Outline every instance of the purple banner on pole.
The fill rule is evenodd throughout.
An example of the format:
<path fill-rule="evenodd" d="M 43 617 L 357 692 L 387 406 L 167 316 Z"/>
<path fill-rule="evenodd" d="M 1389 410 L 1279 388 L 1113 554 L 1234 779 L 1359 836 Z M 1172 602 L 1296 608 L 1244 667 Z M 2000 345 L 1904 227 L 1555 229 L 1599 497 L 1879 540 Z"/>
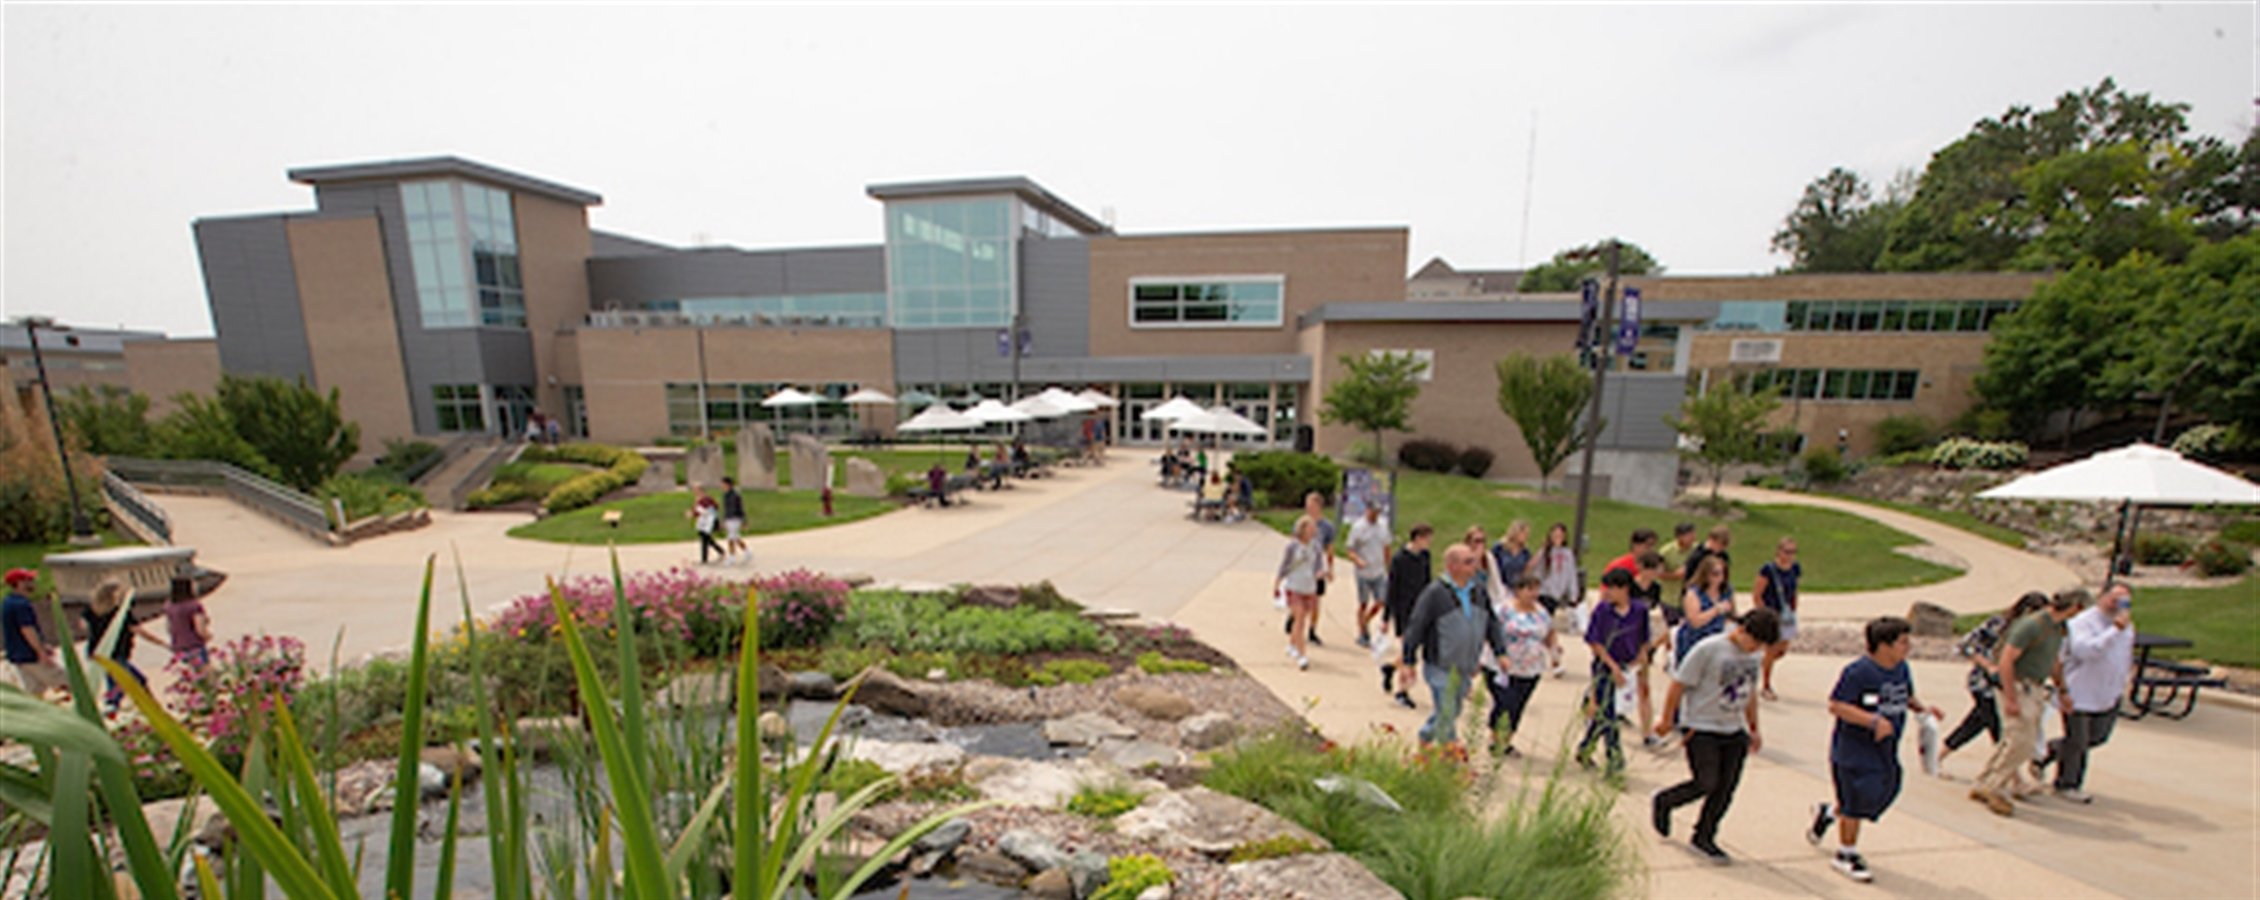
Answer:
<path fill-rule="evenodd" d="M 1596 332 L 1600 308 L 1599 285 L 1596 280 L 1589 278 L 1582 281 L 1581 310 L 1580 326 L 1577 337 L 1577 349 L 1583 351 L 1593 348 L 1598 342 Z"/>
<path fill-rule="evenodd" d="M 1619 355 L 1628 356 L 1636 349 L 1641 331 L 1641 291 L 1634 287 L 1625 287 L 1623 291 L 1615 337 L 1616 351 Z"/>

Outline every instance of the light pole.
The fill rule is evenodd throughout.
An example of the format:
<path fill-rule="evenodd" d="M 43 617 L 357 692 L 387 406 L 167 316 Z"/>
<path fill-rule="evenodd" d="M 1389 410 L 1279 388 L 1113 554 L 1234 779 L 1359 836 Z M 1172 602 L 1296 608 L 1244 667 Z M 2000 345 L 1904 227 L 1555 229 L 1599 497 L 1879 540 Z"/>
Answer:
<path fill-rule="evenodd" d="M 53 400 L 52 392 L 37 336 L 37 330 L 43 326 L 52 331 L 67 330 L 56 326 L 50 318 L 26 316 L 18 320 L 25 329 L 33 356 L 43 401 L 56 445 L 71 506 L 72 544 L 99 544 L 93 533 L 92 523 L 81 503 L 67 447 Z"/>
<path fill-rule="evenodd" d="M 1600 429 L 1603 395 L 1613 342 L 1613 315 L 1618 287 L 1620 244 L 1612 238 L 1606 245 L 1606 286 L 1600 297 L 1599 323 L 1590 344 L 1594 370 L 1593 398 L 1586 422 L 1581 472 L 1573 535 L 1580 564 L 1587 546 L 1586 524 L 1590 500 L 1593 465 Z"/>

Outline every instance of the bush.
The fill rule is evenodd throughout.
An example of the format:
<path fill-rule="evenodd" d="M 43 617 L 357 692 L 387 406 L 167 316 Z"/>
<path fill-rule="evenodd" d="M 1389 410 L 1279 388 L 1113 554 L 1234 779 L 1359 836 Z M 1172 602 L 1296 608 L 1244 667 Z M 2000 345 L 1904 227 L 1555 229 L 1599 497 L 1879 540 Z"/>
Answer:
<path fill-rule="evenodd" d="M 199 728 L 210 750 L 222 756 L 240 756 L 254 733 L 266 730 L 276 702 L 290 703 L 304 681 L 304 644 L 295 637 L 263 635 L 246 636 L 210 649 L 207 665 L 197 670 L 180 661 L 170 664 L 177 679 L 169 690 L 184 720 Z"/>
<path fill-rule="evenodd" d="M 1101 661 L 1080 659 L 1056 659 L 1046 662 L 1040 670 L 1033 672 L 1022 670 L 1019 680 L 1036 686 L 1054 686 L 1060 684 L 1088 684 L 1113 674 L 1112 667 Z M 1010 680 L 1001 678 L 991 679 L 1010 684 Z"/>
<path fill-rule="evenodd" d="M 335 498 L 343 503 L 347 523 L 370 516 L 386 515 L 418 509 L 428 505 L 420 491 L 403 483 L 389 472 L 371 471 L 340 474 L 332 477 L 318 488 L 317 495 L 324 500 Z"/>
<path fill-rule="evenodd" d="M 1138 807 L 1144 798 L 1142 794 L 1126 786 L 1118 785 L 1085 785 L 1065 805 L 1068 812 L 1100 819 L 1111 819 Z"/>
<path fill-rule="evenodd" d="M 2222 529 L 2219 536 L 2221 540 L 2250 545 L 2260 544 L 2260 518 L 2234 522 Z"/>
<path fill-rule="evenodd" d="M 1488 448 L 1471 445 L 1463 450 L 1458 461 L 1457 469 L 1460 474 L 1473 478 L 1484 478 L 1495 462 L 1495 453 Z"/>
<path fill-rule="evenodd" d="M 1878 421 L 1872 428 L 1876 443 L 1875 453 L 1887 455 L 1924 449 L 1933 439 L 1933 430 L 1929 421 L 1919 415 L 1894 415 Z"/>
<path fill-rule="evenodd" d="M 1331 497 L 1336 493 L 1342 476 L 1340 466 L 1323 456 L 1282 451 L 1269 451 L 1236 455 L 1232 466 L 1248 476 L 1261 505 L 1296 506 L 1311 491 Z"/>
<path fill-rule="evenodd" d="M 1344 455 L 1353 463 L 1372 467 L 1380 467 L 1386 464 L 1386 459 L 1379 445 L 1364 439 L 1352 440 Z"/>
<path fill-rule="evenodd" d="M 2141 534 L 2136 538 L 2133 554 L 2137 561 L 2145 565 L 2179 565 L 2190 559 L 2192 546 L 2190 542 L 2180 537 L 2168 534 Z"/>
<path fill-rule="evenodd" d="M 1452 442 L 1428 438 L 1416 438 L 1404 442 L 1399 448 L 1398 459 L 1405 466 L 1420 471 L 1438 473 L 1450 473 L 1458 463 L 1462 449 Z"/>
<path fill-rule="evenodd" d="M 1150 888 L 1172 884 L 1175 876 L 1165 862 L 1150 853 L 1112 857 L 1108 862 L 1109 880 L 1091 895 L 1089 900 L 1134 900 Z"/>
<path fill-rule="evenodd" d="M 604 467 L 600 471 L 590 472 L 571 479 L 551 490 L 543 502 L 544 509 L 551 513 L 563 512 L 592 504 L 610 492 L 633 483 L 642 477 L 650 462 L 636 451 L 604 445 L 583 443 L 548 447 L 529 447 L 520 455 L 520 460 L 537 462 L 554 461 L 573 462 Z"/>
<path fill-rule="evenodd" d="M 1227 863 L 1238 863 L 1324 852 L 1320 846 L 1291 835 L 1279 835 L 1268 839 L 1244 842 L 1231 850 L 1227 858 Z"/>
<path fill-rule="evenodd" d="M 1831 447 L 1814 447 L 1804 454 L 1801 461 L 1802 466 L 1809 479 L 1816 484 L 1830 484 L 1842 481 L 1848 475 L 1848 469 L 1835 449 Z"/>
<path fill-rule="evenodd" d="M 1941 442 L 1932 449 L 1929 460 L 1932 464 L 1952 469 L 1985 469 L 1994 470 L 2014 468 L 2025 464 L 2030 456 L 2025 444 L 2018 442 L 1988 442 L 1956 437 Z"/>
<path fill-rule="evenodd" d="M 909 497 L 910 491 L 927 486 L 927 481 L 925 477 L 906 472 L 897 472 L 888 474 L 885 488 L 888 496 L 898 498 Z"/>
<path fill-rule="evenodd" d="M 1758 487 L 1775 490 L 1785 489 L 1786 484 L 1780 475 L 1768 473 L 1753 473 L 1745 476 L 1742 481 L 1742 485 Z"/>
<path fill-rule="evenodd" d="M 2216 577 L 2240 575 L 2251 568 L 2251 548 L 2245 545 L 2217 539 L 2200 544 L 2195 550 L 2193 560 L 2203 574 Z"/>
<path fill-rule="evenodd" d="M 1146 651 L 1137 655 L 1136 662 L 1139 669 L 1148 674 L 1173 674 L 1178 673 L 1205 674 L 1213 668 L 1204 662 L 1166 657 L 1158 651 Z"/>
<path fill-rule="evenodd" d="M 2005 410 L 1971 407 L 1949 422 L 1946 429 L 1949 434 L 1987 441 L 2005 440 L 2013 435 L 2012 416 Z"/>
<path fill-rule="evenodd" d="M 397 475 L 404 481 L 412 481 L 427 471 L 438 461 L 441 451 L 437 445 L 429 442 L 397 439 L 385 440 L 385 452 L 374 461 L 374 468 L 385 470 Z"/>
<path fill-rule="evenodd" d="M 952 608 L 949 596 L 882 590 L 855 592 L 838 627 L 838 644 L 859 647 L 882 647 L 898 652 L 948 652 L 978 654 L 1021 654 L 1045 652 L 1106 650 L 1111 641 L 1099 626 L 1072 612 L 1034 608 L 1029 602 L 1008 610 L 969 606 Z"/>
<path fill-rule="evenodd" d="M 760 605 L 761 642 L 764 649 L 817 645 L 830 636 L 846 604 L 849 586 L 844 582 L 804 570 L 797 570 L 755 582 Z"/>
<path fill-rule="evenodd" d="M 2223 459 L 2232 454 L 2241 442 L 2236 428 L 2214 424 L 2204 424 L 2189 429 L 2183 432 L 2172 442 L 2171 449 L 2186 456 L 2215 460 Z"/>

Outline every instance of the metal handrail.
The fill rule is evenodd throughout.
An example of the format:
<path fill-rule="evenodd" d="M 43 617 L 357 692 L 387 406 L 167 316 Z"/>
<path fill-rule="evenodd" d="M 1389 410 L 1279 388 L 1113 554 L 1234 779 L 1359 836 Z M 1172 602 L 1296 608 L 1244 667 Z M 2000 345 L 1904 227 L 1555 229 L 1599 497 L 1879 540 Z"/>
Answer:
<path fill-rule="evenodd" d="M 156 537 L 160 543 L 170 545 L 172 541 L 172 527 L 168 516 L 160 506 L 113 471 L 106 470 L 102 475 L 101 485 L 105 498 L 117 509 L 123 512 L 140 524 L 141 529 Z"/>
<path fill-rule="evenodd" d="M 336 529 L 320 500 L 228 463 L 209 460 L 155 460 L 112 456 L 106 460 L 109 470 L 128 480 L 148 483 L 189 485 L 220 488 L 237 501 L 282 523 L 314 535 L 331 535 Z"/>

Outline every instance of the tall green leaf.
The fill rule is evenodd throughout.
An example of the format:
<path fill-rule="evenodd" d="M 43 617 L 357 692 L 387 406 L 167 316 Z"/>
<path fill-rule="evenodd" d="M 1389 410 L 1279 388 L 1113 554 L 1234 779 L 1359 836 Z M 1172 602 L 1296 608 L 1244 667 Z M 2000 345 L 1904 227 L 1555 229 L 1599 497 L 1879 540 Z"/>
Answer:
<path fill-rule="evenodd" d="M 611 707 L 611 700 L 600 679 L 590 653 L 560 586 L 554 580 L 548 585 L 552 604 L 562 629 L 589 721 L 612 789 L 625 849 L 624 869 L 634 896 L 651 900 L 676 896 L 673 884 L 666 878 L 661 845 L 655 826 L 650 795 Z M 639 711 L 643 700 L 639 694 L 623 697 L 624 708 Z M 633 654 L 632 625 L 617 622 L 620 631 L 629 634 L 627 652 Z M 609 843 L 599 830 L 599 846 Z"/>
<path fill-rule="evenodd" d="M 488 773 L 484 798 L 488 823 L 487 836 L 495 896 L 501 900 L 526 900 L 531 894 L 531 873 L 523 819 L 518 815 L 515 735 L 506 732 L 508 722 L 499 727 L 487 696 L 487 679 L 479 628 L 472 611 L 464 569 L 458 548 L 455 557 L 471 681 L 472 699 L 479 731 L 481 763 Z"/>
<path fill-rule="evenodd" d="M 352 896 L 358 892 L 354 876 L 345 857 L 338 827 L 315 774 L 311 758 L 300 736 L 288 703 L 277 697 L 275 712 L 276 745 L 285 771 L 284 776 L 295 789 L 305 822 L 311 832 L 312 844 L 321 872 L 339 896 Z M 396 804 L 400 791 L 396 788 Z"/>
<path fill-rule="evenodd" d="M 734 803 L 733 889 L 738 896 L 766 899 L 774 887 L 774 871 L 763 864 L 768 856 L 766 823 L 768 795 L 758 727 L 758 670 L 760 663 L 759 588 L 749 587 L 745 604 L 736 683 L 736 753 L 733 778 L 735 784 Z"/>
<path fill-rule="evenodd" d="M 145 892 L 151 900 L 173 900 L 178 894 L 169 870 L 144 817 L 127 762 L 121 752 L 115 755 L 95 754 L 93 765 L 103 802 L 124 845 L 127 864 L 137 879 L 154 880 L 159 883 Z M 75 710 L 81 718 L 99 731 L 103 720 L 94 703 L 91 682 L 82 664 L 76 659 L 76 647 L 66 643 L 63 654 L 71 681 Z M 130 615 L 130 606 L 116 615 L 101 645 L 106 656 L 114 646 Z M 66 622 L 59 597 L 49 598 L 55 623 Z"/>
<path fill-rule="evenodd" d="M 418 811 L 415 787 L 419 782 L 418 772 L 423 741 L 423 716 L 428 676 L 429 617 L 432 582 L 436 556 L 427 556 L 416 616 L 406 697 L 402 718 L 403 733 L 396 772 L 394 804 L 387 861 L 386 892 L 392 898 L 412 897 L 415 860 L 415 828 Z"/>
<path fill-rule="evenodd" d="M 629 756 L 639 783 L 649 786 L 652 776 L 652 769 L 643 736 L 649 733 L 645 727 L 642 701 L 645 696 L 641 685 L 640 664 L 634 635 L 637 622 L 625 596 L 624 583 L 616 545 L 608 547 L 615 604 L 613 622 L 619 670 L 622 725 L 625 733 L 639 738 L 628 743 Z"/>

